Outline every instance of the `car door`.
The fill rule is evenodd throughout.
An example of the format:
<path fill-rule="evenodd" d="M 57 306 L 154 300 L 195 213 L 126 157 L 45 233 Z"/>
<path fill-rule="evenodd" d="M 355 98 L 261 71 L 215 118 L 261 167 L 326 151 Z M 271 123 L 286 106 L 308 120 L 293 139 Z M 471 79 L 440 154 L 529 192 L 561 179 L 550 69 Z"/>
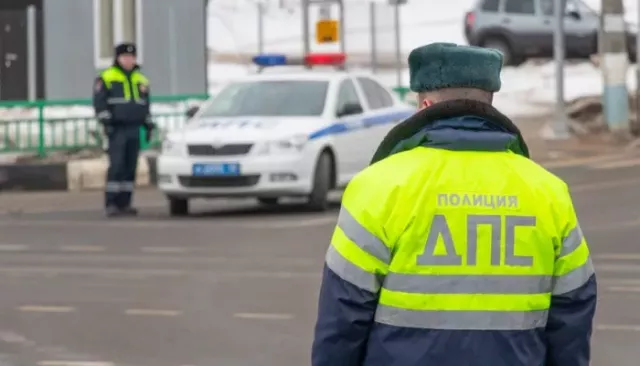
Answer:
<path fill-rule="evenodd" d="M 565 49 L 568 56 L 572 56 L 587 55 L 594 50 L 597 34 L 597 29 L 599 25 L 599 19 L 580 2 L 573 0 L 567 0 L 564 17 L 565 39 Z M 553 36 L 555 29 L 554 4 L 554 0 L 539 0 L 541 13 L 544 18 L 544 22 L 547 36 L 545 42 L 548 43 L 548 48 L 553 49 Z M 553 55 L 552 50 L 548 54 Z"/>
<path fill-rule="evenodd" d="M 389 93 L 379 82 L 372 78 L 364 76 L 361 76 L 356 79 L 364 95 L 367 106 L 364 118 L 365 132 L 367 139 L 363 147 L 366 151 L 367 158 L 363 165 L 366 167 L 376 150 L 382 140 L 394 125 L 404 118 L 397 116 L 397 111 L 394 107 L 394 102 L 393 98 Z"/>
<path fill-rule="evenodd" d="M 366 135 L 363 126 L 363 119 L 364 107 L 352 78 L 345 78 L 340 84 L 336 94 L 335 113 L 335 117 L 341 127 L 341 132 L 336 133 L 334 139 L 334 144 L 338 157 L 338 181 L 339 185 L 345 185 L 356 173 L 362 169 L 362 163 L 364 159 L 363 145 L 366 144 Z"/>
<path fill-rule="evenodd" d="M 512 46 L 519 48 L 520 52 L 529 55 L 536 55 L 546 51 L 548 46 L 545 40 L 548 36 L 546 27 L 543 19 L 536 10 L 536 0 L 505 0 L 503 11 L 502 25 L 510 30 L 516 43 Z"/>

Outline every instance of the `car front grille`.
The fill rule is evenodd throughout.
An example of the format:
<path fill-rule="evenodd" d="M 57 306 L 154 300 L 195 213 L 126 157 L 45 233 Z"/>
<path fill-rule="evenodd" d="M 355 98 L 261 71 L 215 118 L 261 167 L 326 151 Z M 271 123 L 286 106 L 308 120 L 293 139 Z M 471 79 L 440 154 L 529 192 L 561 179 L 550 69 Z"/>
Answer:
<path fill-rule="evenodd" d="M 245 175 L 243 176 L 216 176 L 206 177 L 184 176 L 179 176 L 178 179 L 182 186 L 190 188 L 221 188 L 244 187 L 248 187 L 256 185 L 261 175 Z"/>
<path fill-rule="evenodd" d="M 188 152 L 190 156 L 223 156 L 242 155 L 247 154 L 250 150 L 253 144 L 228 144 L 220 146 L 215 147 L 211 145 L 205 144 L 199 145 L 188 145 Z"/>

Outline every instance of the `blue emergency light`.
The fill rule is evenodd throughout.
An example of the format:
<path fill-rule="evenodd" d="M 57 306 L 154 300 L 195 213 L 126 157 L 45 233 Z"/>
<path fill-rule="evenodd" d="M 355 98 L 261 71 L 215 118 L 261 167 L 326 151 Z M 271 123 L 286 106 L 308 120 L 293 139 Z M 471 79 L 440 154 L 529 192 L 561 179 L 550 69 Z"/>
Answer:
<path fill-rule="evenodd" d="M 283 54 L 263 54 L 254 56 L 252 60 L 254 64 L 260 67 L 285 66 L 301 65 L 308 66 L 328 65 L 329 66 L 343 66 L 346 60 L 346 55 L 343 53 L 311 53 L 302 58 L 288 57 Z"/>
<path fill-rule="evenodd" d="M 255 65 L 263 67 L 274 66 L 280 66 L 287 65 L 287 57 L 282 54 L 263 54 L 261 55 L 254 56 L 252 60 Z"/>

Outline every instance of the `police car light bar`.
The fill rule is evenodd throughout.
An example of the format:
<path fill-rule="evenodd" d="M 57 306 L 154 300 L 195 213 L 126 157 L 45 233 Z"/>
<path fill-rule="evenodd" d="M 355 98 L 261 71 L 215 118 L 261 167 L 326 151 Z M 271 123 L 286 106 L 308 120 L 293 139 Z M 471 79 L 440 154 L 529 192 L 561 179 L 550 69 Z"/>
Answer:
<path fill-rule="evenodd" d="M 347 56 L 343 53 L 315 53 L 306 55 L 304 60 L 306 65 L 310 66 L 317 65 L 330 65 L 339 66 L 344 65 Z"/>
<path fill-rule="evenodd" d="M 287 57 L 285 54 L 263 54 L 254 56 L 252 60 L 255 65 L 261 68 L 277 66 L 285 66 L 302 65 L 306 66 L 329 65 L 339 66 L 344 65 L 347 56 L 343 53 L 312 53 L 307 55 L 303 59 Z"/>

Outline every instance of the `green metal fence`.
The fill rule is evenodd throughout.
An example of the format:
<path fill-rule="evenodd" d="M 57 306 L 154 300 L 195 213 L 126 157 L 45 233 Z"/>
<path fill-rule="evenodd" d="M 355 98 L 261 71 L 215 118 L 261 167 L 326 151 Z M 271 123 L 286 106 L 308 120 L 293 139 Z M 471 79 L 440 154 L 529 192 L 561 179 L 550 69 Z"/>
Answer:
<path fill-rule="evenodd" d="M 36 153 L 40 156 L 46 156 L 48 152 L 64 150 L 77 150 L 85 148 L 97 148 L 103 145 L 103 136 L 99 125 L 93 116 L 93 112 L 91 100 L 74 100 L 5 101 L 0 101 L 0 153 Z M 173 130 L 182 126 L 186 120 L 185 114 L 188 108 L 195 102 L 206 100 L 207 95 L 198 94 L 192 95 L 159 96 L 152 98 L 152 108 L 153 120 L 160 127 L 150 143 L 141 140 L 143 149 L 158 145 L 163 132 Z M 402 99 L 411 104 L 415 104 L 411 97 L 409 88 L 399 87 L 393 89 Z"/>
<path fill-rule="evenodd" d="M 93 115 L 91 100 L 60 100 L 54 101 L 40 100 L 31 102 L 27 101 L 0 101 L 0 153 L 36 153 L 40 156 L 45 156 L 49 151 L 64 150 L 75 150 L 85 148 L 98 147 L 102 146 L 102 138 L 101 129 Z M 152 98 L 152 111 L 154 122 L 159 126 L 159 132 L 178 128 L 185 123 L 185 111 L 195 102 L 206 100 L 207 95 L 196 94 L 191 95 L 159 96 Z M 151 143 L 143 143 L 143 149 L 158 143 L 160 133 L 155 135 Z"/>

